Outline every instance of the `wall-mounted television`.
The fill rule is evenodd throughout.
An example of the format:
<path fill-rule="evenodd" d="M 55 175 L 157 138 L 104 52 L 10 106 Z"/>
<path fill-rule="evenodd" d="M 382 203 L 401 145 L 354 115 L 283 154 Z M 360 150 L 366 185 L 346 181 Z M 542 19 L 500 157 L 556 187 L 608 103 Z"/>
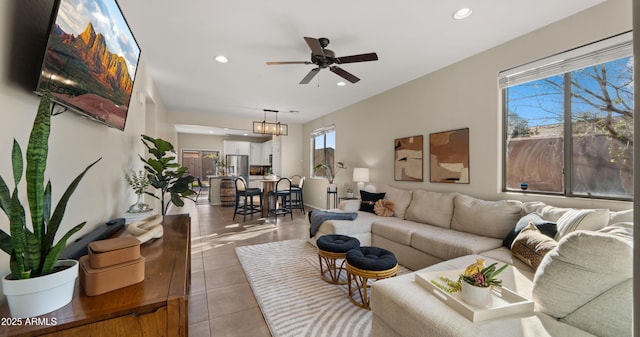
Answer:
<path fill-rule="evenodd" d="M 51 90 L 52 101 L 69 109 L 117 129 L 124 130 L 140 55 L 140 49 L 116 0 L 56 0 L 52 14 L 47 45 L 37 86 L 35 92 L 40 94 L 45 90 Z"/>

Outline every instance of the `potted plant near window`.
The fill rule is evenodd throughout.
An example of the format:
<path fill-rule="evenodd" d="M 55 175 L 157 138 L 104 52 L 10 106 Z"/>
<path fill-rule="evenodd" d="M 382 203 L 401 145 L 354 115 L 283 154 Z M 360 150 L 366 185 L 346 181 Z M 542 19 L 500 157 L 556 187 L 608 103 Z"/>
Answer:
<path fill-rule="evenodd" d="M 50 94 L 46 91 L 42 96 L 30 135 L 26 152 L 26 169 L 24 176 L 31 225 L 29 227 L 24 207 L 20 200 L 18 186 L 23 180 L 23 155 L 18 142 L 14 140 L 12 151 L 12 165 L 14 184 L 12 193 L 4 180 L 0 175 L 0 207 L 9 220 L 9 234 L 0 229 L 0 249 L 10 255 L 10 266 L 11 272 L 2 279 L 3 290 L 13 317 L 31 317 L 44 314 L 60 308 L 71 301 L 78 272 L 78 262 L 74 260 L 57 260 L 60 254 L 71 236 L 82 228 L 87 222 L 83 222 L 67 231 L 56 243 L 55 239 L 71 196 L 88 170 L 97 163 L 99 159 L 85 168 L 66 189 L 52 213 L 52 185 L 50 181 L 44 184 L 50 129 Z"/>
<path fill-rule="evenodd" d="M 337 190 L 337 185 L 333 183 L 338 172 L 342 169 L 348 169 L 343 162 L 336 162 L 335 168 L 332 167 L 326 164 L 319 164 L 314 167 L 314 171 L 318 170 L 323 169 L 324 175 L 327 179 L 329 183 L 328 188 L 329 191 L 334 192 Z"/>

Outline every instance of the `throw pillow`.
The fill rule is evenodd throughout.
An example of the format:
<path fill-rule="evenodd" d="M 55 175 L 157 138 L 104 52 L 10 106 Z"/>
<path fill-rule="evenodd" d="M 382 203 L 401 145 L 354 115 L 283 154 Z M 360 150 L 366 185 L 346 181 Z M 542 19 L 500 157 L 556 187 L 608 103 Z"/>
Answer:
<path fill-rule="evenodd" d="M 534 269 L 537 269 L 541 262 L 543 257 L 550 251 L 556 247 L 558 243 L 550 237 L 544 234 L 531 222 L 521 230 L 513 242 L 511 249 L 514 256 Z"/>
<path fill-rule="evenodd" d="M 605 227 L 609 221 L 609 209 L 571 209 L 562 215 L 557 221 L 558 229 L 555 239 L 559 240 L 568 234 L 577 230 L 585 230 L 596 231 Z"/>
<path fill-rule="evenodd" d="M 374 213 L 374 208 L 375 202 L 379 200 L 384 198 L 386 193 L 372 193 L 362 190 L 360 192 L 361 198 L 361 202 L 360 211 L 371 212 L 369 213 Z"/>
<path fill-rule="evenodd" d="M 513 242 L 518 234 L 530 223 L 534 225 L 544 234 L 552 238 L 554 238 L 557 232 L 557 224 L 554 222 L 544 220 L 540 214 L 536 213 L 531 213 L 524 216 L 518 221 L 516 225 L 507 235 L 503 241 L 503 247 L 511 248 Z"/>
<path fill-rule="evenodd" d="M 404 220 L 406 211 L 410 204 L 412 199 L 412 191 L 399 189 L 393 187 L 387 186 L 386 191 L 385 199 L 392 201 L 395 205 L 394 216 Z"/>
<path fill-rule="evenodd" d="M 455 197 L 454 202 L 453 215 L 451 221 L 451 229 L 460 231 L 499 239 L 503 239 L 514 226 L 522 216 L 522 201 L 510 200 L 488 201 L 479 199 L 466 195 L 460 194 Z"/>
<path fill-rule="evenodd" d="M 393 216 L 395 211 L 395 206 L 394 202 L 391 201 L 386 199 L 380 199 L 374 203 L 374 213 L 379 216 L 388 217 Z"/>

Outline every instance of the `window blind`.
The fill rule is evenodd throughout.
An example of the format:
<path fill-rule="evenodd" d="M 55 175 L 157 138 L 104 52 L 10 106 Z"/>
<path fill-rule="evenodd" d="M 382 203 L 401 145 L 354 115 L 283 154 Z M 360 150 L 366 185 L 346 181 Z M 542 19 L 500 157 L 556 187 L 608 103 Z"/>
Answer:
<path fill-rule="evenodd" d="M 632 47 L 632 31 L 621 34 L 561 53 L 507 70 L 501 71 L 498 76 L 500 89 L 501 89 L 561 74 L 626 57 L 631 56 L 633 52 Z"/>
<path fill-rule="evenodd" d="M 324 134 L 328 133 L 335 130 L 335 125 L 331 125 L 329 126 L 323 127 L 315 130 L 311 132 L 311 136 L 314 137 Z"/>

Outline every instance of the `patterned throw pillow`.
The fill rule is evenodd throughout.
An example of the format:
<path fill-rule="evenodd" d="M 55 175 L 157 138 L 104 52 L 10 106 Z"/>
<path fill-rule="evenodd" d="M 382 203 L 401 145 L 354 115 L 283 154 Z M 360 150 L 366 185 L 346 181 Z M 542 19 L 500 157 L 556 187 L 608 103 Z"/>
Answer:
<path fill-rule="evenodd" d="M 375 202 L 385 197 L 386 193 L 372 193 L 362 190 L 360 191 L 361 199 L 361 205 L 359 210 L 362 211 L 371 212 L 369 213 L 374 213 L 374 208 Z"/>
<path fill-rule="evenodd" d="M 374 213 L 379 216 L 388 217 L 393 216 L 395 212 L 395 203 L 387 199 L 381 199 L 377 201 L 376 201 L 374 205 Z"/>
<path fill-rule="evenodd" d="M 541 262 L 544 256 L 558 245 L 558 242 L 541 232 L 533 223 L 529 223 L 517 236 L 513 242 L 511 249 L 514 256 L 534 269 L 537 269 Z"/>
<path fill-rule="evenodd" d="M 539 213 L 531 213 L 524 216 L 518 221 L 516 225 L 507 235 L 503 241 L 503 247 L 511 248 L 513 242 L 517 236 L 528 224 L 532 223 L 544 234 L 554 239 L 557 232 L 557 223 L 545 220 Z"/>

